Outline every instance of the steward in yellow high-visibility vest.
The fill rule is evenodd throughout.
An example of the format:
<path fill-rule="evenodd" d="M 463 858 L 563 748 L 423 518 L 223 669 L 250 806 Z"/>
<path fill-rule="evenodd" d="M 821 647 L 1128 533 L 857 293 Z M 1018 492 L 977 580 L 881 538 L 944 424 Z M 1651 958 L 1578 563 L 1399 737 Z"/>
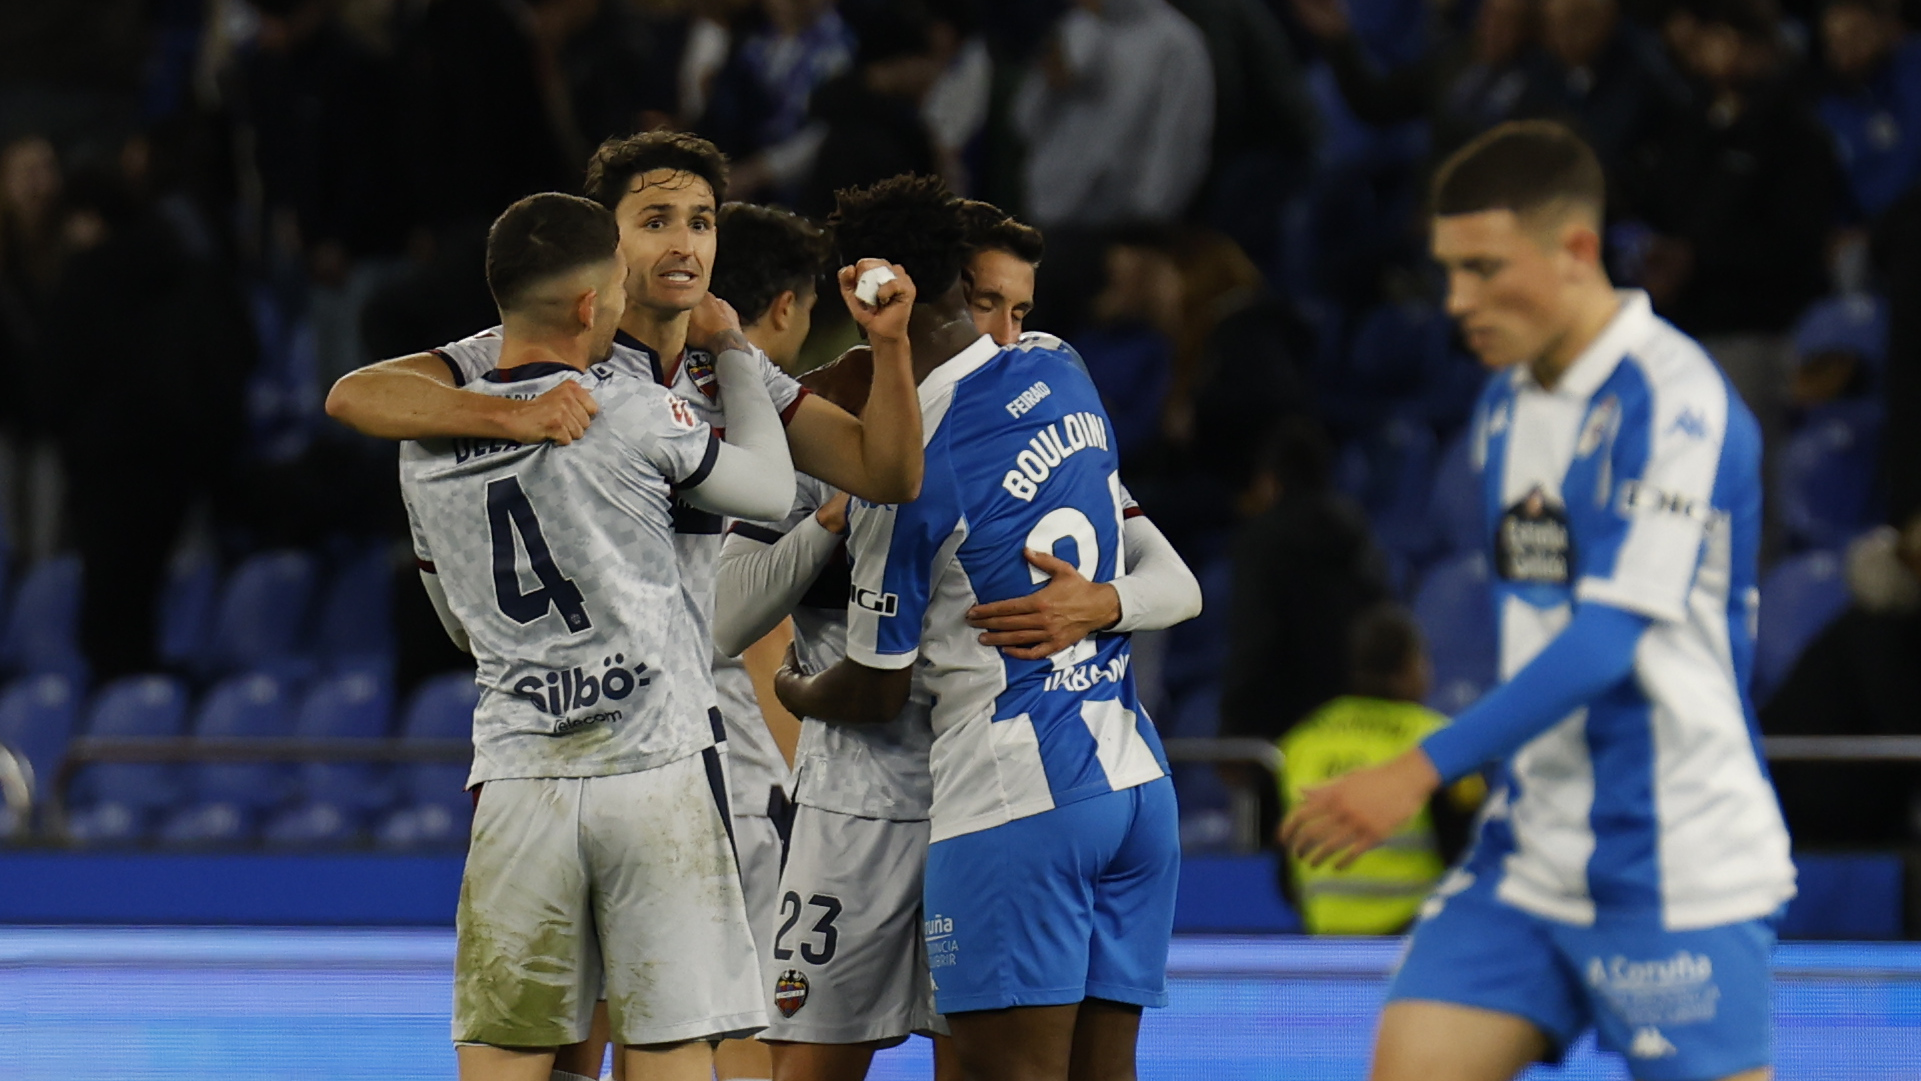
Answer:
<path fill-rule="evenodd" d="M 1358 693 L 1333 699 L 1296 724 L 1278 743 L 1283 756 L 1279 785 L 1284 810 L 1298 804 L 1304 791 L 1361 768 L 1389 761 L 1447 723 L 1447 718 L 1419 704 L 1429 681 L 1429 666 L 1418 626 L 1399 606 L 1384 605 L 1360 615 L 1355 626 L 1351 684 Z M 1349 935 L 1392 934 L 1407 928 L 1446 867 L 1431 811 L 1424 811 L 1402 829 L 1340 871 L 1330 862 L 1316 869 L 1288 856 L 1293 892 L 1308 933 Z M 1477 777 L 1442 796 L 1455 803 L 1478 803 L 1485 790 Z"/>

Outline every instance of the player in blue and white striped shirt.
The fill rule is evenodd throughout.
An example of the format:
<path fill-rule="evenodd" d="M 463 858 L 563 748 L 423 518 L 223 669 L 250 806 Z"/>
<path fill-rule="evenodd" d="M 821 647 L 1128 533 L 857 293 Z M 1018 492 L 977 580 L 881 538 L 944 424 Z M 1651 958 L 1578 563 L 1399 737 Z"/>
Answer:
<path fill-rule="evenodd" d="M 1556 1056 L 1589 1026 L 1643 1080 L 1764 1079 L 1770 1062 L 1768 983 L 1773 917 L 1795 892 L 1787 833 L 1760 755 L 1749 697 L 1760 516 L 1760 440 L 1755 420 L 1701 347 L 1652 313 L 1646 294 L 1612 290 L 1599 257 L 1604 184 L 1592 151 L 1558 124 L 1505 124 L 1465 147 L 1437 174 L 1433 250 L 1449 277 L 1449 308 L 1482 361 L 1497 369 L 1475 415 L 1475 460 L 1482 472 L 1504 683 L 1407 756 L 1317 789 L 1283 827 L 1294 850 L 1316 861 L 1350 855 L 1377 843 L 1443 783 L 1490 765 L 1497 776 L 1474 850 L 1428 902 L 1381 1020 L 1374 1077 L 1505 1081 L 1535 1059 Z"/>

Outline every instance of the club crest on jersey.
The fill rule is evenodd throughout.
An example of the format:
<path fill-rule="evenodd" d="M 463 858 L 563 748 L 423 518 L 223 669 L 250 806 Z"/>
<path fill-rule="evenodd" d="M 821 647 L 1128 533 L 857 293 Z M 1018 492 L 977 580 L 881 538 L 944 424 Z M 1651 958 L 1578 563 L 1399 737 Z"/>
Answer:
<path fill-rule="evenodd" d="M 1575 453 L 1576 458 L 1585 458 L 1593 454 L 1615 431 L 1620 413 L 1619 401 L 1614 395 L 1608 395 L 1597 402 L 1591 410 L 1577 442 Z"/>
<path fill-rule="evenodd" d="M 804 973 L 791 969 L 784 972 L 776 981 L 774 991 L 774 1003 L 783 1017 L 791 1019 L 807 1002 L 810 989 L 809 983 Z"/>
<path fill-rule="evenodd" d="M 688 375 L 695 385 L 711 399 L 718 397 L 719 389 L 716 380 L 715 360 L 712 355 L 704 351 L 689 350 L 686 355 L 685 364 Z"/>
<path fill-rule="evenodd" d="M 1496 535 L 1496 571 L 1507 581 L 1561 585 L 1569 583 L 1572 563 L 1572 539 L 1565 511 L 1549 499 L 1538 485 L 1502 515 Z"/>

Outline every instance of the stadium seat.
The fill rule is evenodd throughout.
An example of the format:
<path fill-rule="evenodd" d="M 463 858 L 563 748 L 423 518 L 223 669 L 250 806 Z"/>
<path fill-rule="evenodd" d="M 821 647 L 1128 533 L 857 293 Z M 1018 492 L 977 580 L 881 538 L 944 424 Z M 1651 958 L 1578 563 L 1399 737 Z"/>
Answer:
<path fill-rule="evenodd" d="M 176 802 L 180 791 L 179 767 L 166 764 L 105 763 L 88 767 L 75 778 L 70 794 L 71 811 L 66 824 L 67 834 L 81 843 L 129 843 L 142 839 L 155 812 Z M 175 737 L 184 734 L 189 698 L 186 686 L 175 678 L 158 675 L 142 675 L 118 679 L 96 694 L 86 712 L 85 735 L 96 737 Z"/>
<path fill-rule="evenodd" d="M 1231 559 L 1223 555 L 1194 567 L 1203 594 L 1203 609 L 1200 616 L 1169 629 L 1162 677 L 1165 693 L 1170 698 L 1182 698 L 1196 688 L 1217 683 L 1227 654 L 1228 624 L 1233 592 L 1233 565 Z"/>
<path fill-rule="evenodd" d="M 84 681 L 86 667 L 79 648 L 77 632 L 82 586 L 82 566 L 78 555 L 63 555 L 41 561 L 26 574 L 13 601 L 0 641 L 0 665 L 16 673 L 58 672 Z"/>
<path fill-rule="evenodd" d="M 459 764 L 421 763 L 400 767 L 398 781 L 402 805 L 375 830 L 376 843 L 388 849 L 464 845 L 473 803 L 465 789 L 468 767 Z M 473 710 L 479 694 L 470 673 L 449 673 L 426 681 L 415 691 L 402 722 L 403 739 L 471 739 Z"/>
<path fill-rule="evenodd" d="M 219 596 L 220 580 L 219 568 L 212 559 L 201 557 L 171 567 L 160 600 L 157 655 L 164 666 L 180 671 L 203 672 L 211 670 L 210 642 L 213 614 Z"/>
<path fill-rule="evenodd" d="M 1427 705 L 1452 716 L 1495 685 L 1498 669 L 1496 627 L 1488 566 L 1483 555 L 1477 552 L 1452 556 L 1431 567 L 1413 599 L 1412 610 L 1426 637 L 1434 672 Z"/>
<path fill-rule="evenodd" d="M 367 814 L 385 807 L 393 798 L 392 770 L 375 763 L 304 763 L 298 767 L 298 785 L 303 803 L 275 816 L 261 832 L 269 845 L 312 846 L 344 843 L 356 836 Z M 389 735 L 392 700 L 383 679 L 357 672 L 319 682 L 306 696 L 295 723 L 294 734 L 307 739 L 380 739 Z"/>
<path fill-rule="evenodd" d="M 1439 557 L 1481 551 L 1485 545 L 1488 531 L 1481 480 L 1472 465 L 1471 432 L 1463 432 L 1451 441 L 1442 452 L 1435 474 L 1429 508 L 1430 521 L 1435 533 Z"/>
<path fill-rule="evenodd" d="M 35 806 L 43 806 L 51 791 L 73 727 L 78 704 L 76 690 L 71 680 L 59 674 L 45 673 L 16 681 L 0 693 L 0 743 L 20 754 L 31 772 L 30 789 Z M 14 823 L 10 817 L 4 826 L 0 826 L 0 837 L 9 833 Z"/>
<path fill-rule="evenodd" d="M 1436 533 L 1429 514 L 1437 458 L 1434 434 L 1425 425 L 1397 419 L 1343 450 L 1338 468 L 1341 488 L 1362 505 L 1384 551 L 1397 555 L 1410 565 L 1417 564 L 1436 547 Z"/>
<path fill-rule="evenodd" d="M 312 673 L 312 662 L 303 652 L 316 578 L 315 560 L 305 552 L 286 550 L 253 555 L 232 572 L 221 595 L 213 629 L 213 661 L 219 673 L 266 672 L 294 682 Z"/>
<path fill-rule="evenodd" d="M 1775 500 L 1781 524 L 1799 548 L 1841 548 L 1872 524 L 1876 507 L 1876 479 L 1883 415 L 1879 400 L 1837 402 L 1813 411 L 1783 446 L 1777 463 Z"/>
<path fill-rule="evenodd" d="M 175 813 L 160 829 L 159 838 L 170 844 L 233 844 L 250 838 L 258 814 L 285 802 L 291 789 L 291 767 L 278 763 L 205 763 L 188 766 L 186 780 L 194 802 Z M 215 687 L 201 705 L 194 720 L 193 735 L 202 738 L 270 738 L 291 736 L 293 719 L 287 687 L 280 678 L 262 672 L 228 679 Z"/>
<path fill-rule="evenodd" d="M 394 569 L 389 549 L 383 545 L 367 549 L 341 564 L 321 597 L 315 639 L 316 650 L 331 672 L 391 672 L 394 652 L 391 611 L 391 599 Z"/>
<path fill-rule="evenodd" d="M 1756 703 L 1765 702 L 1793 669 L 1803 651 L 1827 625 L 1845 611 L 1850 601 L 1842 555 L 1831 551 L 1813 551 L 1784 559 L 1763 577 L 1756 639 L 1752 696 Z"/>

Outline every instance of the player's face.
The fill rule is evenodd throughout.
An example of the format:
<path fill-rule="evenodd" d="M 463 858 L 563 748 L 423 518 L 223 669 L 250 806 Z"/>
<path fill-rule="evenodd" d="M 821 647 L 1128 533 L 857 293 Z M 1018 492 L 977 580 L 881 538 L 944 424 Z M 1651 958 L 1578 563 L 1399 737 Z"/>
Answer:
<path fill-rule="evenodd" d="M 1539 230 L 1527 227 L 1512 211 L 1498 210 L 1434 218 L 1431 244 L 1433 255 L 1447 273 L 1447 311 L 1458 323 L 1466 343 L 1483 364 L 1494 369 L 1529 362 L 1544 354 L 1565 330 L 1570 320 L 1564 309 L 1563 286 L 1570 273 L 1572 255 L 1542 242 Z"/>
<path fill-rule="evenodd" d="M 1004 346 L 1015 344 L 1022 332 L 1024 320 L 1034 306 L 1035 266 L 1008 252 L 997 250 L 985 250 L 974 255 L 967 267 L 965 278 L 967 300 L 974 323 L 981 332 L 990 335 L 997 344 Z"/>
<path fill-rule="evenodd" d="M 672 314 L 691 310 L 707 293 L 716 244 L 714 193 L 707 181 L 690 173 L 664 169 L 635 175 L 615 211 L 620 230 L 620 251 L 631 271 L 627 279 L 628 303 L 659 313 Z"/>
<path fill-rule="evenodd" d="M 617 254 L 615 259 L 610 260 L 596 287 L 594 322 L 591 328 L 591 359 L 595 364 L 611 355 L 615 335 L 627 304 L 628 266 Z"/>

